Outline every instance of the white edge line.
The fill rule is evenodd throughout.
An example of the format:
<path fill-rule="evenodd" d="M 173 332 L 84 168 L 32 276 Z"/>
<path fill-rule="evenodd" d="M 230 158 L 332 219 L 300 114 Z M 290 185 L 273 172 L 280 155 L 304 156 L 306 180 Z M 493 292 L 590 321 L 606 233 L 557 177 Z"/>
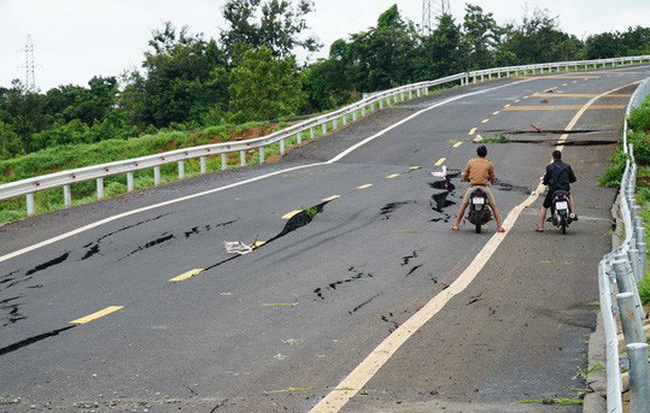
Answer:
<path fill-rule="evenodd" d="M 292 171 L 324 165 L 331 164 L 340 160 L 355 150 L 401 125 L 426 112 L 454 101 L 464 98 L 493 91 L 499 89 L 530 81 L 535 79 L 526 79 L 488 89 L 472 92 L 447 99 L 419 111 L 352 146 L 343 152 L 328 161 L 299 166 L 278 171 L 210 190 L 167 201 L 119 214 L 76 229 L 52 238 L 40 242 L 0 257 L 0 263 L 62 240 L 66 239 L 108 223 L 143 212 L 185 201 L 222 191 Z"/>

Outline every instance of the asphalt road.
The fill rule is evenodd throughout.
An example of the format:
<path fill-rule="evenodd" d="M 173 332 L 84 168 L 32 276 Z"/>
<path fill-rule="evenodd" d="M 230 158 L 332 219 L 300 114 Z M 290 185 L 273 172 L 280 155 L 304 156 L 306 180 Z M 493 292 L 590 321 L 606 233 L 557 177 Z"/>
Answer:
<path fill-rule="evenodd" d="M 614 149 L 633 83 L 650 75 L 649 66 L 504 80 L 455 89 L 378 112 L 335 133 L 295 149 L 277 163 L 214 174 L 0 227 L 0 411 L 300 412 L 319 411 L 364 412 L 579 412 L 581 407 L 549 403 L 555 398 L 576 398 L 584 384 L 578 373 L 585 368 L 586 337 L 594 330 L 597 307 L 597 262 L 609 249 L 610 211 L 616 192 L 596 185 Z M 506 236 L 496 235 L 493 221 L 481 235 L 465 224 L 457 234 L 448 231 L 465 188 L 456 176 L 449 194 L 430 173 L 444 165 L 458 171 L 476 151 L 475 136 L 506 138 L 511 142 L 487 144 L 499 181 L 493 190 L 504 218 L 509 215 Z M 562 151 L 579 178 L 573 189 L 580 218 L 564 237 L 550 226 L 545 234 L 534 233 L 541 199 L 531 196 L 563 130 L 573 128 Z M 187 196 L 191 198 L 127 215 L 11 258 L 6 255 L 111 216 Z M 248 255 L 227 255 L 223 241 L 251 242 L 266 242 Z M 169 281 L 194 269 L 204 270 L 182 282 Z M 104 309 L 107 313 L 90 321 L 82 318 Z"/>

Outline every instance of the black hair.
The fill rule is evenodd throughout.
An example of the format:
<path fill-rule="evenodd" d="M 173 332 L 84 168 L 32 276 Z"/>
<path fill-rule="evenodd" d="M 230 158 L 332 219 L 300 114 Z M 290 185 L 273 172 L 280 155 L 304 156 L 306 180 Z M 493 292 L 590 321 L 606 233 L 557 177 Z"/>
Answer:
<path fill-rule="evenodd" d="M 554 160 L 558 160 L 562 159 L 562 155 L 561 151 L 557 150 L 554 150 L 552 154 L 552 156 Z"/>
<path fill-rule="evenodd" d="M 488 153 L 486 146 L 482 145 L 477 148 L 476 152 L 479 157 L 483 157 L 487 156 L 487 151 Z"/>

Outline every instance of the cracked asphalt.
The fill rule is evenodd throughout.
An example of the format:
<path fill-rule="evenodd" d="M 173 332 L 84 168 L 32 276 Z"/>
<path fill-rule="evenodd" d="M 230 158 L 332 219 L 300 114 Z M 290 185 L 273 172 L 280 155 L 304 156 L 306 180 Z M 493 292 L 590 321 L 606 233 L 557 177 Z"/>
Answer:
<path fill-rule="evenodd" d="M 569 95 L 599 94 L 618 88 L 617 97 L 603 97 L 597 105 L 624 106 L 634 86 L 622 87 L 649 75 L 648 66 L 622 69 L 498 81 L 451 90 L 373 114 L 330 135 L 294 149 L 278 162 L 200 177 L 0 227 L 1 256 L 116 214 L 277 172 L 266 178 L 115 220 L 0 263 L 0 411 L 309 412 L 385 339 L 395 332 L 434 297 L 444 294 L 495 234 L 493 221 L 483 234 L 475 234 L 467 224 L 456 234 L 448 230 L 465 187 L 455 175 L 448 186 L 429 174 L 438 162 L 457 172 L 476 151 L 471 139 L 504 134 L 516 142 L 487 144 L 499 181 L 493 190 L 504 218 L 523 202 L 537 186 L 559 135 L 531 130 L 531 123 L 546 131 L 563 131 L 578 110 L 548 110 L 535 94 L 554 88 L 556 97 L 543 97 L 553 106 L 584 105 L 590 98 Z M 610 210 L 616 192 L 596 185 L 613 152 L 624 110 L 603 108 L 585 111 L 567 141 L 599 143 L 565 145 L 564 156 L 579 176 L 574 191 L 579 219 L 564 237 L 551 227 L 545 234 L 534 233 L 541 198 L 524 210 L 475 279 L 414 333 L 339 411 L 343 412 L 579 412 L 580 406 L 552 403 L 560 398 L 579 399 L 584 384 L 578 372 L 585 367 L 586 339 L 595 327 L 597 304 L 597 262 L 609 250 Z M 223 241 L 267 242 L 246 255 L 227 255 Z M 326 162 L 353 145 L 408 117 L 412 118 L 333 163 Z M 190 271 L 192 275 L 180 283 L 169 280 Z M 504 105 L 538 108 L 509 112 Z M 71 324 L 88 315 L 92 321 Z"/>

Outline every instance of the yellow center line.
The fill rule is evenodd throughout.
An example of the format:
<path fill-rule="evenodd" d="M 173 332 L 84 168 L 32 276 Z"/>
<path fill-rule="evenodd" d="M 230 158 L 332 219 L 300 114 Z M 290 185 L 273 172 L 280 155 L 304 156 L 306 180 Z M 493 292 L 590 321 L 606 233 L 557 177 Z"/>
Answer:
<path fill-rule="evenodd" d="M 373 184 L 363 184 L 365 185 L 358 186 L 357 189 L 365 189 L 369 188 L 373 186 Z"/>
<path fill-rule="evenodd" d="M 84 317 L 71 321 L 70 320 L 70 324 L 74 324 L 79 325 L 88 323 L 97 319 L 105 316 L 122 309 L 124 306 L 111 306 L 104 309 Z"/>
<path fill-rule="evenodd" d="M 490 119 L 488 118 L 485 119 L 480 122 L 484 124 L 490 121 Z"/>
<path fill-rule="evenodd" d="M 260 247 L 266 243 L 265 241 L 255 241 L 251 246 L 252 249 L 255 249 Z"/>
<path fill-rule="evenodd" d="M 437 166 L 441 166 L 446 160 L 446 158 L 444 157 L 442 158 L 441 158 L 433 165 Z"/>
<path fill-rule="evenodd" d="M 334 195 L 323 199 L 322 202 L 328 202 L 333 201 L 337 199 L 341 198 L 341 195 Z"/>
<path fill-rule="evenodd" d="M 597 94 L 580 94 L 558 93 L 537 93 L 533 96 L 538 97 L 562 97 L 573 98 L 578 97 L 591 98 L 596 97 L 601 95 Z M 632 96 L 631 94 L 609 94 L 604 96 L 605 98 L 609 97 L 622 98 L 628 98 Z"/>
<path fill-rule="evenodd" d="M 386 177 L 386 179 L 393 179 L 398 177 L 402 174 L 399 173 L 395 173 L 397 174 L 392 174 Z"/>
<path fill-rule="evenodd" d="M 283 219 L 287 220 L 292 218 L 294 216 L 304 211 L 305 210 L 302 209 L 298 210 L 294 210 L 282 216 L 282 220 Z"/>
<path fill-rule="evenodd" d="M 520 101 L 522 100 L 518 99 L 513 102 L 517 103 L 522 102 Z"/>
<path fill-rule="evenodd" d="M 412 165 L 409 170 L 414 171 L 412 170 L 417 170 L 422 169 L 422 166 L 416 165 Z"/>
<path fill-rule="evenodd" d="M 511 104 L 507 104 L 503 107 L 506 108 L 507 108 L 511 106 Z"/>
<path fill-rule="evenodd" d="M 457 142 L 453 145 L 453 148 L 457 148 L 461 146 L 463 142 L 461 141 Z"/>
<path fill-rule="evenodd" d="M 407 340 L 417 332 L 438 313 L 442 310 L 450 300 L 464 291 L 480 273 L 507 235 L 507 233 L 496 233 L 487 242 L 468 266 L 449 287 L 435 296 L 387 337 L 328 394 L 323 398 L 311 409 L 309 413 L 335 413 L 340 411 L 375 375 L 402 346 Z M 514 207 L 507 216 L 504 222 L 505 229 L 512 229 L 522 212 L 536 201 L 544 189 L 544 185 L 540 183 L 535 191 L 525 200 L 520 204 Z M 589 102 L 578 112 L 564 130 L 572 130 L 586 110 L 596 99 Z"/>
<path fill-rule="evenodd" d="M 198 268 L 197 269 L 193 269 L 187 272 L 175 277 L 170 279 L 169 282 L 181 282 L 193 277 L 199 274 L 204 271 L 204 269 Z"/>
<path fill-rule="evenodd" d="M 469 132 L 468 135 L 470 135 L 470 136 L 475 134 L 477 130 L 477 128 L 476 127 L 472 128 Z"/>
<path fill-rule="evenodd" d="M 493 115 L 497 115 L 501 112 L 500 111 L 496 111 L 491 114 Z"/>
<path fill-rule="evenodd" d="M 571 110 L 579 110 L 583 107 L 579 105 L 548 105 L 540 106 L 534 105 L 536 106 L 514 106 L 505 110 L 510 111 L 548 111 Z M 614 110 L 625 109 L 625 105 L 593 105 L 588 108 L 588 110 Z"/>

